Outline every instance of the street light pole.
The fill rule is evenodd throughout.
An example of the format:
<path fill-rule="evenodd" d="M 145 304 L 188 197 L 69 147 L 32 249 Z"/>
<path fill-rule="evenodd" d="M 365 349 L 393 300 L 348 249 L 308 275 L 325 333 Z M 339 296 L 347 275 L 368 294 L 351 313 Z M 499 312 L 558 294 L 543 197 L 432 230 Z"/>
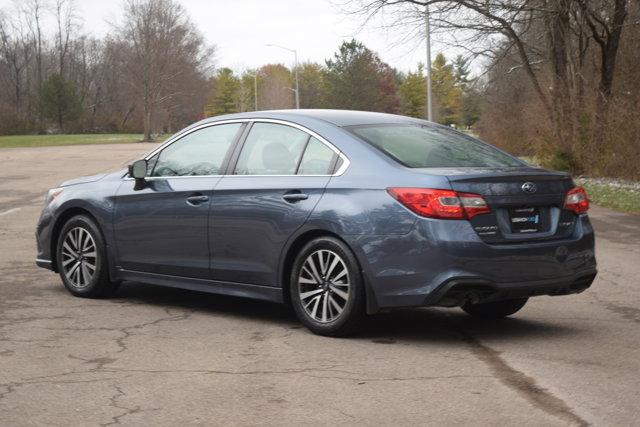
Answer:
<path fill-rule="evenodd" d="M 426 80 L 427 102 L 427 118 L 429 121 L 433 121 L 432 104 L 432 95 L 431 72 L 431 62 L 430 29 L 429 8 L 427 4 L 425 7 L 425 21 L 426 43 Z"/>
<path fill-rule="evenodd" d="M 295 90 L 294 88 L 295 95 L 296 109 L 300 109 L 299 94 L 299 90 L 298 67 L 298 63 L 297 50 L 289 48 L 284 46 L 273 44 L 267 44 L 264 46 L 275 47 L 286 50 L 294 54 L 295 70 L 294 68 L 295 82 Z"/>
<path fill-rule="evenodd" d="M 258 111 L 258 101 L 257 82 L 257 72 L 253 73 L 246 72 L 246 74 L 253 77 L 254 81 L 254 111 Z"/>
<path fill-rule="evenodd" d="M 299 90 L 298 68 L 298 63 L 297 52 L 298 51 L 294 50 L 295 73 L 295 95 L 296 109 L 300 109 Z"/>

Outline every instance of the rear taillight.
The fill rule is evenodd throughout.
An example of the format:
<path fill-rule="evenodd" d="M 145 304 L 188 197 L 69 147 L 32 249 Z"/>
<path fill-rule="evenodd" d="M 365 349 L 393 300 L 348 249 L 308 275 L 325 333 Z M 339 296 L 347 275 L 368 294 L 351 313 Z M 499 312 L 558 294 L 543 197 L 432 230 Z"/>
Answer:
<path fill-rule="evenodd" d="M 464 193 L 460 193 L 450 190 L 419 188 L 388 188 L 387 192 L 406 207 L 417 214 L 425 217 L 447 219 L 470 219 L 479 214 L 489 213 L 490 210 L 482 196 L 476 194 Z"/>
<path fill-rule="evenodd" d="M 567 192 L 565 199 L 564 205 L 564 209 L 573 211 L 574 213 L 579 214 L 585 213 L 589 208 L 589 202 L 587 194 L 583 187 L 575 187 Z"/>

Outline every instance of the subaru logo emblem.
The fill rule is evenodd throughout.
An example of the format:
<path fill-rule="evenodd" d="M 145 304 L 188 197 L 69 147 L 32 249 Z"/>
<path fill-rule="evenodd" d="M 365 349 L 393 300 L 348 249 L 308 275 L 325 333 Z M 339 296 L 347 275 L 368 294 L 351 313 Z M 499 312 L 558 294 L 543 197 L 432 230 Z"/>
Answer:
<path fill-rule="evenodd" d="M 523 192 L 531 194 L 536 192 L 537 190 L 537 188 L 535 184 L 531 182 L 525 182 L 521 187 L 521 188 Z"/>

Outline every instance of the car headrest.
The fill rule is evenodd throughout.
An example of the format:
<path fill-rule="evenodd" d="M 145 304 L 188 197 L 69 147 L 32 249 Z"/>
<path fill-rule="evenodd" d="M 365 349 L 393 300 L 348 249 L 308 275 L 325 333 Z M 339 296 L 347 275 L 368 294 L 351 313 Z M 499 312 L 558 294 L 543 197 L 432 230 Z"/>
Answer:
<path fill-rule="evenodd" d="M 263 163 L 264 167 L 269 171 L 275 171 L 281 173 L 290 173 L 295 167 L 293 158 L 292 158 L 291 154 L 285 145 L 281 143 L 269 143 L 264 148 L 262 153 Z"/>

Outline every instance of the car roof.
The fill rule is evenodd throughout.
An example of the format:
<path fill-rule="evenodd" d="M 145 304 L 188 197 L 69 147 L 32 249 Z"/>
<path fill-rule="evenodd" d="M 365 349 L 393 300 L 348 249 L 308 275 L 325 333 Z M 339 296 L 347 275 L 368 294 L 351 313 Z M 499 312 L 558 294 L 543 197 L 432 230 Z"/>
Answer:
<path fill-rule="evenodd" d="M 206 121 L 215 121 L 228 119 L 257 118 L 264 118 L 288 120 L 299 118 L 310 118 L 327 122 L 340 127 L 373 124 L 398 123 L 420 123 L 425 124 L 430 123 L 423 120 L 393 114 L 363 111 L 342 110 L 330 109 L 291 109 L 289 110 L 277 110 L 259 111 L 216 116 L 209 119 Z"/>

